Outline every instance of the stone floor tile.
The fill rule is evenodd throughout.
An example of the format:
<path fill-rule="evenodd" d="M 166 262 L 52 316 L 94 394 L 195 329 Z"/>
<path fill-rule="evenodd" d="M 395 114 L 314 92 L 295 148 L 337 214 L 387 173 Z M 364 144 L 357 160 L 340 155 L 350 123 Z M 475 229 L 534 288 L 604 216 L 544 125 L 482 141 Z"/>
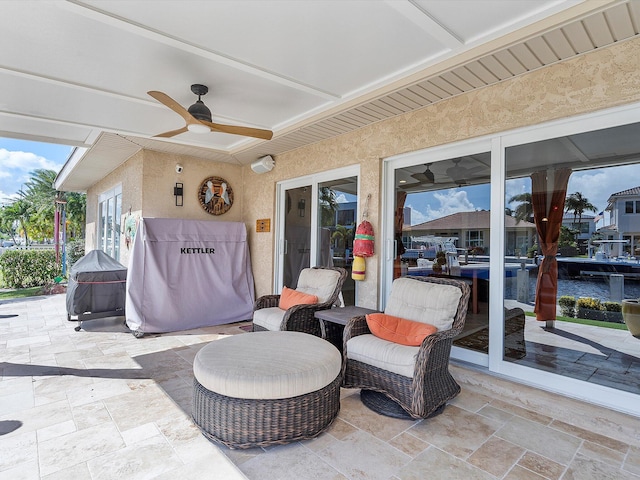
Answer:
<path fill-rule="evenodd" d="M 640 476 L 640 448 L 634 447 L 630 447 L 629 451 L 626 458 L 623 466 L 623 470 Z"/>
<path fill-rule="evenodd" d="M 468 412 L 453 405 L 448 405 L 440 415 L 420 422 L 410 429 L 409 433 L 459 458 L 465 459 L 477 449 L 504 424 L 501 422 Z"/>
<path fill-rule="evenodd" d="M 120 450 L 125 446 L 122 438 L 113 423 L 107 423 L 81 430 L 67 435 L 38 443 L 38 454 L 40 462 L 41 475 L 47 475 L 103 455 Z"/>
<path fill-rule="evenodd" d="M 107 408 L 115 423 L 121 431 L 145 424 L 168 415 L 175 410 L 175 405 L 166 393 L 158 386 L 154 384 L 147 384 L 136 390 L 129 391 L 129 392 L 103 399 L 103 403 Z"/>
<path fill-rule="evenodd" d="M 153 479 L 156 480 L 202 480 L 206 474 L 206 478 L 213 480 L 242 480 L 247 478 L 231 461 L 222 462 L 215 458 L 204 458 L 198 460 L 165 472 Z"/>
<path fill-rule="evenodd" d="M 423 480 L 426 478 L 449 480 L 461 479 L 468 480 L 495 480 L 494 476 L 437 448 L 432 446 L 430 447 L 402 468 L 394 475 L 400 480 Z"/>
<path fill-rule="evenodd" d="M 40 478 L 39 473 L 38 461 L 35 458 L 5 470 L 0 470 L 0 480 L 31 480 Z M 1 462 L 0 463 L 0 469 L 1 467 Z"/>
<path fill-rule="evenodd" d="M 75 422 L 72 420 L 68 420 L 57 424 L 48 426 L 37 430 L 37 438 L 38 442 L 42 442 L 65 435 L 71 433 L 75 432 L 77 429 Z"/>
<path fill-rule="evenodd" d="M 493 407 L 534 422 L 544 425 L 548 425 L 552 421 L 552 417 L 540 412 L 538 412 L 509 403 L 499 399 L 492 400 L 491 406 Z"/>
<path fill-rule="evenodd" d="M 184 465 L 180 460 L 175 452 L 161 435 L 157 435 L 121 449 L 89 459 L 87 464 L 92 480 L 119 480 L 123 479 L 132 480 L 143 480 L 153 478 L 167 471 L 175 469 Z"/>
<path fill-rule="evenodd" d="M 418 421 L 393 418 L 381 415 L 374 412 L 367 407 L 362 403 L 359 394 L 344 398 L 341 402 L 341 411 L 340 418 L 354 426 L 375 436 L 385 441 L 387 441 L 415 425 Z"/>
<path fill-rule="evenodd" d="M 369 433 L 364 431 L 357 431 L 341 440 L 333 443 L 327 448 L 316 453 L 319 457 L 350 479 L 385 480 L 410 461 L 411 457 Z"/>
<path fill-rule="evenodd" d="M 567 467 L 533 452 L 527 451 L 518 462 L 519 466 L 544 477 L 551 480 L 559 480 Z"/>
<path fill-rule="evenodd" d="M 586 479 L 609 480 L 639 480 L 638 476 L 606 463 L 594 459 L 588 458 L 578 453 L 569 466 L 562 480 L 581 480 Z"/>
<path fill-rule="evenodd" d="M 91 479 L 91 475 L 86 462 L 83 462 L 78 464 L 58 471 L 54 473 L 48 475 L 42 476 L 42 480 L 87 480 Z"/>
<path fill-rule="evenodd" d="M 519 417 L 514 417 L 505 424 L 501 429 L 496 432 L 496 436 L 551 459 L 563 465 L 568 465 L 583 441 L 576 437 Z"/>
<path fill-rule="evenodd" d="M 522 456 L 525 450 L 521 447 L 496 437 L 491 437 L 466 460 L 471 464 L 497 477 L 501 477 L 507 473 L 516 463 Z"/>
<path fill-rule="evenodd" d="M 629 446 L 624 442 L 612 438 L 604 435 L 599 434 L 577 426 L 569 424 L 561 420 L 556 419 L 549 425 L 552 427 L 588 441 L 625 454 L 628 450 Z"/>
<path fill-rule="evenodd" d="M 265 480 L 265 472 L 269 472 L 267 477 L 280 480 L 298 480 L 303 479 L 326 480 L 338 480 L 347 477 L 310 450 L 297 442 L 292 444 L 275 447 L 242 463 L 239 468 L 249 480 Z"/>
<path fill-rule="evenodd" d="M 547 480 L 546 478 L 538 474 L 519 465 L 515 465 L 502 480 Z"/>
<path fill-rule="evenodd" d="M 35 432 L 26 432 L 8 436 L 0 436 L 0 472 L 4 471 L 32 460 L 37 457 L 38 453 L 37 448 L 37 437 Z"/>
<path fill-rule="evenodd" d="M 407 432 L 403 432 L 389 441 L 389 444 L 410 456 L 415 457 L 428 448 L 430 444 Z"/>

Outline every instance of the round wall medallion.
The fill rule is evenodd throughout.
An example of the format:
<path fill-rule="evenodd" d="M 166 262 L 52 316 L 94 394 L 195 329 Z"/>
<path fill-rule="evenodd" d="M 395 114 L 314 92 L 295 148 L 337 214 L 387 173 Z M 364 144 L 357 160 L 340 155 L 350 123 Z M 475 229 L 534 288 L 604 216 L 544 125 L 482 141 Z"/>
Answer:
<path fill-rule="evenodd" d="M 215 215 L 220 215 L 226 213 L 231 207 L 233 203 L 233 190 L 227 181 L 220 177 L 211 176 L 205 179 L 201 184 L 198 190 L 198 199 L 203 209 L 210 214 Z"/>

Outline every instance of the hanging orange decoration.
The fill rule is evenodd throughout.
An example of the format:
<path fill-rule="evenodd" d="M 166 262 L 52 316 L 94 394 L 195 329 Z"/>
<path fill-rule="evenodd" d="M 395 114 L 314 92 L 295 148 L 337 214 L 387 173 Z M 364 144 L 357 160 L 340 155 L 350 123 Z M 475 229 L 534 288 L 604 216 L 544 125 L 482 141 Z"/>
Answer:
<path fill-rule="evenodd" d="M 374 253 L 374 235 L 373 228 L 370 222 L 364 219 L 358 226 L 354 238 L 353 256 L 362 257 L 371 257 Z"/>
<path fill-rule="evenodd" d="M 358 226 L 354 237 L 353 252 L 354 259 L 352 266 L 352 280 L 361 281 L 365 279 L 365 262 L 364 258 L 373 256 L 374 252 L 374 234 L 372 224 L 366 220 L 363 220 Z M 371 195 L 369 194 L 367 197 L 365 209 L 363 215 L 366 219 L 368 215 L 368 206 Z"/>

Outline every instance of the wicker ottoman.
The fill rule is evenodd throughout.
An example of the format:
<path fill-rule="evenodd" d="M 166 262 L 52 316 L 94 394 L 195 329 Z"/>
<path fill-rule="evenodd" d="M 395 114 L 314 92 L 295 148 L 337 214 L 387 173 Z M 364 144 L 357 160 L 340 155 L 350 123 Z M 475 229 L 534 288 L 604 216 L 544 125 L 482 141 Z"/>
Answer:
<path fill-rule="evenodd" d="M 232 448 L 246 448 L 286 443 L 315 437 L 330 425 L 337 415 L 340 407 L 341 355 L 331 343 L 314 336 L 299 332 L 277 331 L 264 331 L 230 336 L 210 343 L 200 350 L 194 360 L 193 420 L 207 438 Z"/>

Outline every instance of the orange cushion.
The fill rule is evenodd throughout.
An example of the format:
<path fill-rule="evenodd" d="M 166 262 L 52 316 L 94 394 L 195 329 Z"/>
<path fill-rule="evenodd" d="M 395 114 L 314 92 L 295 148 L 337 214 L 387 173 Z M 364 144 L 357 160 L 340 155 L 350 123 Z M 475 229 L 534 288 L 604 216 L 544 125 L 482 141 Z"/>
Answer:
<path fill-rule="evenodd" d="M 279 303 L 279 308 L 285 310 L 286 310 L 296 305 L 307 304 L 318 304 L 318 297 L 315 295 L 308 294 L 286 287 L 284 287 L 281 293 Z"/>
<path fill-rule="evenodd" d="M 433 325 L 409 320 L 382 313 L 375 313 L 366 315 L 367 324 L 372 333 L 378 337 L 392 342 L 410 346 L 420 346 L 423 340 L 428 336 L 437 332 L 437 328 Z"/>

